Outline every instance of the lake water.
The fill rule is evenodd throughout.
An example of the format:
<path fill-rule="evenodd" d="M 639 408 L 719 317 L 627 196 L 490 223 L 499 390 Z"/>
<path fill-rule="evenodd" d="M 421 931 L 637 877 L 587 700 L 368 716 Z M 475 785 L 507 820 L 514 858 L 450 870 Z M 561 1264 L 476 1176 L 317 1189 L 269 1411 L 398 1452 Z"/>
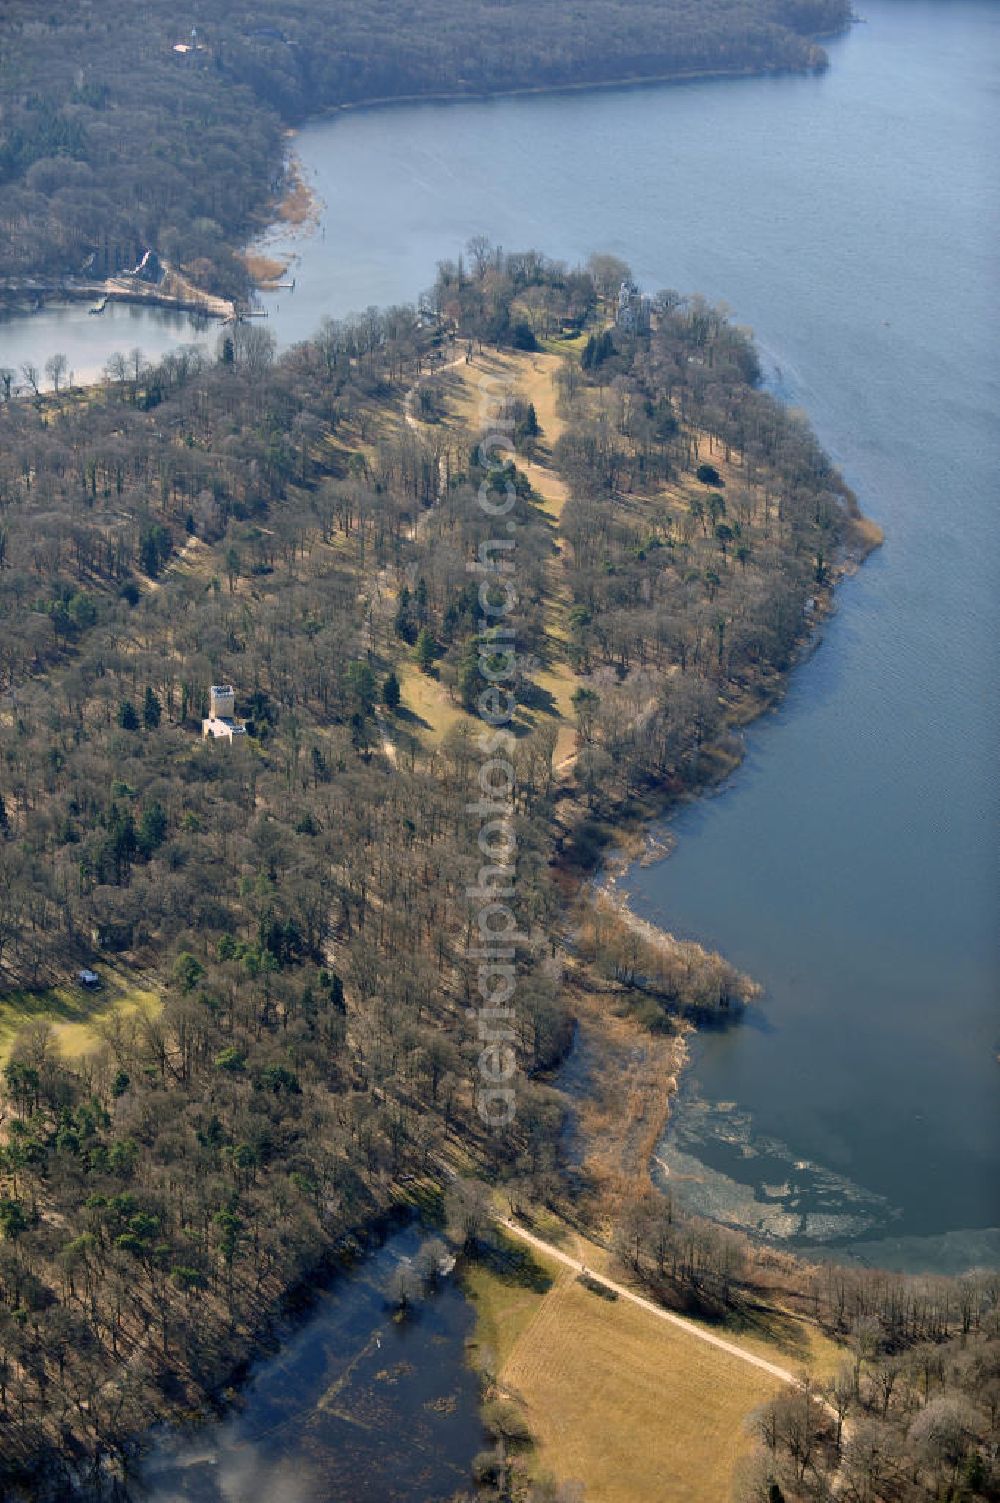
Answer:
<path fill-rule="evenodd" d="M 214 350 L 219 326 L 214 322 L 165 308 L 149 308 L 121 303 L 109 303 L 103 315 L 91 316 L 90 302 L 83 300 L 60 304 L 48 304 L 40 312 L 28 315 L 0 316 L 0 367 L 14 371 L 17 384 L 23 383 L 22 365 L 27 361 L 35 364 L 42 376 L 42 389 L 48 389 L 49 383 L 44 372 L 45 361 L 56 352 L 66 355 L 68 380 L 83 383 L 99 380 L 110 354 L 141 349 L 147 360 L 156 361 L 181 344 L 195 344 Z"/>
<path fill-rule="evenodd" d="M 230 1417 L 195 1436 L 164 1440 L 144 1467 L 144 1485 L 133 1490 L 136 1503 L 229 1503 L 242 1499 L 266 1499 L 270 1503 L 441 1503 L 469 1485 L 473 1457 L 484 1446 L 477 1379 L 464 1357 L 474 1318 L 460 1289 L 447 1280 L 435 1294 L 422 1300 L 412 1318 L 397 1324 L 388 1307 L 386 1291 L 399 1260 L 415 1256 L 423 1236 L 416 1224 L 394 1234 L 384 1246 L 321 1293 L 306 1323 L 282 1345 L 281 1354 L 258 1365 Z"/>
<path fill-rule="evenodd" d="M 820 78 L 771 78 L 351 112 L 303 129 L 297 148 L 324 205 L 319 230 L 270 244 L 295 253 L 296 290 L 268 295 L 269 324 L 283 345 L 311 334 L 321 315 L 414 298 L 473 233 L 576 260 L 599 248 L 626 257 L 644 285 L 704 291 L 754 329 L 778 393 L 804 408 L 888 541 L 841 593 L 839 610 L 779 712 L 749 733 L 747 761 L 726 790 L 673 821 L 680 845 L 669 862 L 631 874 L 635 906 L 647 916 L 718 946 L 765 985 L 767 998 L 741 1028 L 702 1039 L 663 1153 L 680 1194 L 712 1213 L 798 1245 L 821 1245 L 914 1267 L 954 1268 L 1000 1255 L 1000 1123 L 997 1052 L 997 532 L 994 495 L 1000 459 L 996 420 L 1000 397 L 996 247 L 1000 228 L 1000 9 L 990 0 L 869 0 L 864 23 L 830 46 L 832 69 Z M 143 339 L 141 311 L 121 331 L 90 318 L 91 365 Z M 32 358 L 45 359 L 51 313 L 0 327 L 0 364 L 13 364 L 11 340 L 34 328 Z"/>

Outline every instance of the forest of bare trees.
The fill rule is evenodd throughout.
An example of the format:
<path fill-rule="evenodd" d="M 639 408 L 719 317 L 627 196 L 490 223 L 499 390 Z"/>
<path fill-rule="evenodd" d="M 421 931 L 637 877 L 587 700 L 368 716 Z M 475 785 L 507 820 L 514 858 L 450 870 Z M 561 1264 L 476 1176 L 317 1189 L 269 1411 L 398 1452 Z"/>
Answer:
<path fill-rule="evenodd" d="M 730 707 L 769 688 L 787 666 L 851 534 L 854 503 L 804 427 L 756 389 L 752 348 L 713 308 L 664 294 L 648 337 L 608 331 L 599 264 L 583 271 L 479 246 L 469 268 L 445 266 L 422 314 L 403 307 L 323 325 L 314 340 L 275 360 L 268 337 L 239 325 L 213 359 L 183 349 L 156 367 L 122 356 L 99 388 L 9 399 L 0 405 L 0 959 L 3 995 L 39 995 L 84 963 L 111 964 L 157 990 L 163 1007 L 112 1014 L 95 1052 L 67 1059 L 43 1020 L 18 1035 L 4 1069 L 0 1115 L 0 1403 L 7 1477 L 47 1475 L 55 1488 L 126 1470 L 151 1422 L 203 1406 L 270 1326 L 283 1293 L 390 1209 L 412 1176 L 432 1187 L 457 1140 L 486 1177 L 544 1188 L 558 1183 L 562 1103 L 543 1078 L 567 1049 L 573 1025 L 558 947 L 566 922 L 558 852 L 584 854 L 583 825 L 642 787 L 689 786 L 708 774 Z M 470 719 L 433 741 L 400 702 L 399 681 L 415 660 L 461 703 L 478 688 L 477 618 L 467 583 L 488 522 L 475 500 L 482 487 L 512 488 L 518 532 L 517 697 L 534 705 L 538 666 L 551 651 L 552 529 L 512 451 L 485 469 L 474 432 L 405 423 L 405 395 L 455 351 L 492 340 L 510 349 L 531 319 L 603 339 L 601 360 L 567 356 L 561 401 L 567 424 L 554 454 L 572 488 L 561 559 L 574 629 L 564 648 L 579 679 L 576 768 L 561 785 L 553 775 L 554 724 L 520 725 L 516 759 L 518 978 L 512 1025 L 521 1069 L 516 1126 L 502 1137 L 486 1133 L 472 1103 L 479 1045 L 466 1020 L 476 976 L 470 954 L 478 857 L 465 812 L 478 770 Z M 726 1301 L 742 1274 L 727 1237 L 702 1231 L 648 1243 L 639 1225 L 631 1260 Z M 620 935 L 595 933 L 594 958 L 627 987 L 648 969 L 666 1001 L 720 1007 L 732 980 L 638 954 Z M 248 734 L 227 746 L 200 739 L 209 683 L 233 681 Z M 515 406 L 519 445 L 536 441 L 527 405 Z M 956 1337 L 955 1311 L 930 1334 L 944 1344 Z M 858 1297 L 849 1290 L 840 1320 L 855 1322 Z"/>

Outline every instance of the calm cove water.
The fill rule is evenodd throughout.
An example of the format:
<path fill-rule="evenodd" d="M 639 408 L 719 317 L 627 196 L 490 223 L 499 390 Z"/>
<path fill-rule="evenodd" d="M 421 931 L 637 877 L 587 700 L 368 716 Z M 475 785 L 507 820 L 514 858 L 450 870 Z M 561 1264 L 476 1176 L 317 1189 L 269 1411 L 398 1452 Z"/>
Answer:
<path fill-rule="evenodd" d="M 269 295 L 270 326 L 284 344 L 310 335 L 321 315 L 414 298 L 472 234 L 577 260 L 596 247 L 625 256 L 644 285 L 703 291 L 755 330 L 780 395 L 804 408 L 871 514 L 886 528 L 887 544 L 841 592 L 840 609 L 779 713 L 749 733 L 747 761 L 725 791 L 676 818 L 677 854 L 630 877 L 636 908 L 672 928 L 716 944 L 766 986 L 766 1001 L 740 1028 L 702 1039 L 663 1153 L 681 1195 L 721 1217 L 797 1244 L 839 1248 L 906 1266 L 949 1269 L 1000 1257 L 997 973 L 997 534 L 994 493 L 1000 467 L 997 233 L 1000 228 L 1000 8 L 989 0 L 868 0 L 864 23 L 830 46 L 832 69 L 822 77 L 761 79 L 355 112 L 304 129 L 297 148 L 324 203 L 321 230 L 273 245 L 295 251 L 296 291 Z M 47 312 L 0 328 L 0 364 L 16 364 L 12 342 L 34 329 L 29 355 L 40 363 L 68 337 Z M 110 350 L 145 343 L 140 313 L 121 332 L 93 317 L 74 368 L 100 367 Z"/>
<path fill-rule="evenodd" d="M 472 1314 L 460 1290 L 447 1280 L 405 1323 L 393 1322 L 385 1294 L 399 1260 L 415 1256 L 423 1236 L 414 1225 L 395 1234 L 380 1250 L 321 1294 L 307 1323 L 283 1345 L 280 1355 L 257 1366 L 234 1414 L 199 1437 L 166 1439 L 144 1468 L 144 1485 L 134 1490 L 135 1503 L 227 1503 L 251 1499 L 277 1503 L 442 1503 L 469 1484 L 473 1457 L 483 1444 L 477 1377 L 465 1360 L 465 1343 L 472 1329 Z"/>
<path fill-rule="evenodd" d="M 156 361 L 181 344 L 197 344 L 213 350 L 218 338 L 218 324 L 166 308 L 149 308 L 112 302 L 100 316 L 91 316 L 89 302 L 80 300 L 62 304 L 49 304 L 36 314 L 0 317 L 0 367 L 15 371 L 15 383 L 24 384 L 23 363 L 32 362 L 41 374 L 43 391 L 50 386 L 44 370 L 46 360 L 56 352 L 66 355 L 68 380 L 83 383 L 99 380 L 109 356 L 115 352 L 126 354 L 139 347 L 148 361 Z"/>

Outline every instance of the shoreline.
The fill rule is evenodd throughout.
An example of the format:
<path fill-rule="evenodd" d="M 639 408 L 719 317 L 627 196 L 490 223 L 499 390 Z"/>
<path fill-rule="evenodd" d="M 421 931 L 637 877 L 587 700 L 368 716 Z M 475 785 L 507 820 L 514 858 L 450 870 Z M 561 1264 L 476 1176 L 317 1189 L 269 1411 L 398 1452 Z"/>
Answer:
<path fill-rule="evenodd" d="M 280 198 L 272 201 L 271 216 L 263 230 L 255 237 L 244 244 L 235 254 L 246 270 L 252 284 L 251 296 L 283 289 L 288 284 L 284 281 L 299 256 L 291 249 L 276 250 L 275 241 L 291 241 L 300 236 L 313 236 L 321 226 L 321 215 L 324 203 L 320 195 L 306 179 L 304 165 L 294 146 L 289 144 L 285 158 L 285 186 Z M 288 142 L 293 143 L 298 131 L 293 129 L 287 132 Z"/>
<path fill-rule="evenodd" d="M 341 114 L 422 104 L 448 105 L 513 98 L 641 89 L 662 86 L 772 78 L 806 78 L 821 75 L 830 65 L 824 53 L 822 62 L 799 68 L 785 66 L 716 68 L 521 86 L 489 90 L 463 89 L 373 97 L 326 106 L 285 130 L 286 139 L 292 141 L 311 124 L 332 120 Z M 113 277 L 106 282 L 78 283 L 71 277 L 34 281 L 29 277 L 23 287 L 0 286 L 0 317 L 26 317 L 44 307 L 46 302 L 77 301 L 92 298 L 150 307 L 229 322 L 238 317 L 237 303 L 191 284 L 181 296 L 123 288 Z M 294 253 L 279 260 L 268 253 L 268 239 L 316 232 L 322 200 L 305 179 L 301 162 L 292 148 L 286 160 L 288 181 L 281 199 L 271 205 L 271 216 L 259 232 L 231 251 L 250 271 L 253 293 L 274 291 L 293 263 Z M 842 29 L 808 38 L 814 45 L 846 35 L 853 21 Z M 255 261 L 271 263 L 274 275 L 254 276 L 249 267 Z"/>
<path fill-rule="evenodd" d="M 326 107 L 303 122 L 300 130 L 315 122 L 333 118 L 343 113 L 422 104 L 454 104 L 512 98 L 614 90 L 631 90 L 662 85 L 765 78 L 805 78 L 817 76 L 830 67 L 827 62 L 800 68 L 776 65 L 771 67 L 715 68 L 558 83 L 515 86 L 497 89 L 437 91 L 391 96 L 376 96 Z M 846 30 L 827 34 L 816 40 L 833 40 L 846 34 Z"/>
<path fill-rule="evenodd" d="M 602 903 L 610 907 L 623 925 L 648 946 L 677 954 L 685 950 L 700 955 L 706 962 L 731 972 L 737 983 L 739 1009 L 765 995 L 762 985 L 733 966 L 723 951 L 708 948 L 696 939 L 686 940 L 634 912 L 628 892 L 619 885 L 636 862 L 645 867 L 670 858 L 678 839 L 661 825 L 690 804 L 723 791 L 743 762 L 743 747 L 736 751 L 732 743 L 742 730 L 781 706 L 796 671 L 805 665 L 822 640 L 821 628 L 835 609 L 837 591 L 886 540 L 882 526 L 861 512 L 853 491 L 847 491 L 845 539 L 840 554 L 831 565 L 827 584 L 818 593 L 806 626 L 785 671 L 757 687 L 757 693 L 734 700 L 718 739 L 704 748 L 704 774 L 688 788 L 672 789 L 663 783 L 647 788 L 597 822 L 605 844 L 596 864 L 588 870 L 574 862 L 571 851 L 563 854 L 558 862 L 575 901 L 595 913 Z M 679 1025 L 677 1069 L 662 1105 L 661 1122 L 644 1171 L 649 1176 L 654 1162 L 668 1178 L 671 1170 L 656 1152 L 693 1059 L 690 1040 L 704 1025 L 679 1010 L 675 1015 Z M 563 839 L 572 840 L 581 821 L 562 821 L 555 817 Z M 562 783 L 562 797 L 575 803 L 571 782 Z"/>
<path fill-rule="evenodd" d="M 829 69 L 829 60 L 824 53 L 822 62 L 800 68 L 786 66 L 700 69 L 581 81 L 515 86 L 497 89 L 446 90 L 372 97 L 327 106 L 287 129 L 286 138 L 292 141 L 311 125 L 334 120 L 340 115 L 424 104 L 446 105 L 593 92 L 629 91 L 662 86 L 772 78 L 805 78 L 818 76 Z M 255 292 L 273 291 L 289 270 L 295 258 L 293 253 L 279 261 L 269 255 L 268 240 L 314 232 L 319 226 L 320 197 L 305 179 L 300 158 L 291 146 L 285 166 L 291 169 L 289 184 L 266 226 L 234 253 L 248 268 L 254 260 L 267 261 L 280 268 L 273 277 L 253 278 Z M 808 38 L 814 45 L 841 38 L 850 31 L 853 20 L 844 27 Z"/>
<path fill-rule="evenodd" d="M 152 287 L 147 291 L 124 287 L 115 278 L 105 282 L 85 283 L 69 280 L 63 282 L 55 281 L 19 287 L 0 287 L 0 311 L 11 317 L 29 317 L 49 304 L 89 301 L 151 307 L 227 322 L 236 316 L 235 304 L 229 300 L 194 287 L 182 294 L 163 293 Z M 27 305 L 33 299 L 38 306 L 34 307 Z"/>

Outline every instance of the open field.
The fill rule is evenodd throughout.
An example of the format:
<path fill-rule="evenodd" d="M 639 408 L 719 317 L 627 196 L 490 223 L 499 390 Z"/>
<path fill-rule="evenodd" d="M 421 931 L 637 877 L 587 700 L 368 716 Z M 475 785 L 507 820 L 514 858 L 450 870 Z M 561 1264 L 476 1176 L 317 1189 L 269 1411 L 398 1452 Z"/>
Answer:
<path fill-rule="evenodd" d="M 0 997 L 0 1063 L 6 1060 L 18 1031 L 31 1023 L 46 1022 L 51 1025 L 60 1051 L 67 1057 L 80 1057 L 95 1047 L 99 1041 L 98 1026 L 113 1015 L 154 1014 L 162 1004 L 160 994 L 152 987 L 120 970 L 102 964 L 99 969 L 102 987 L 92 993 L 72 981 L 37 992 L 19 990 Z"/>
<path fill-rule="evenodd" d="M 520 1404 L 538 1445 L 531 1469 L 550 1472 L 560 1481 L 586 1478 L 588 1503 L 635 1503 L 635 1499 L 713 1503 L 727 1497 L 734 1463 L 747 1446 L 743 1425 L 745 1416 L 781 1386 L 779 1380 L 662 1322 L 625 1301 L 605 1299 L 582 1286 L 568 1270 L 538 1254 L 537 1261 L 554 1281 L 545 1294 L 508 1282 L 488 1270 L 476 1267 L 468 1280 L 479 1311 L 478 1343 L 482 1357 L 492 1355 L 501 1391 Z"/>
<path fill-rule="evenodd" d="M 522 731 L 554 719 L 558 729 L 553 758 L 557 768 L 571 760 L 577 742 L 572 696 L 578 682 L 564 655 L 569 594 L 560 576 L 559 518 L 568 490 L 550 462 L 550 445 L 563 429 L 556 411 L 555 375 L 563 363 L 563 356 L 549 353 L 521 354 L 492 351 L 478 355 L 468 364 L 457 358 L 438 374 L 444 411 L 443 426 L 457 433 L 475 433 L 488 424 L 507 392 L 515 392 L 533 402 L 544 433 L 531 461 L 518 454 L 516 462 L 530 480 L 538 507 L 551 524 L 553 545 L 547 606 L 546 635 L 549 649 L 531 677 L 548 702 L 545 708 L 522 706 L 514 730 Z M 437 744 L 458 725 L 477 726 L 479 721 L 456 704 L 438 676 L 422 673 L 412 661 L 398 665 L 403 711 L 412 718 L 412 727 L 426 744 Z M 426 425 L 409 415 L 405 421 L 418 432 Z"/>
<path fill-rule="evenodd" d="M 549 648 L 544 661 L 532 674 L 533 681 L 549 700 L 558 728 L 553 757 L 557 769 L 570 763 L 575 750 L 576 734 L 572 695 L 579 681 L 564 657 L 570 596 L 561 574 L 559 521 L 569 490 L 551 463 L 551 449 L 565 426 L 557 411 L 556 375 L 565 362 L 565 354 L 548 351 L 528 354 L 493 351 L 477 355 L 469 365 L 457 361 L 449 371 L 443 392 L 448 424 L 474 432 L 486 425 L 507 393 L 515 393 L 533 403 L 542 434 L 530 459 L 519 453 L 515 461 L 532 486 L 537 506 L 551 524 L 553 545 L 546 602 L 546 636 Z M 407 669 L 403 683 L 403 703 L 426 722 L 426 735 L 436 740 L 467 716 L 449 701 L 446 690 Z M 528 712 L 525 718 L 534 724 L 542 724 L 548 715 Z"/>
<path fill-rule="evenodd" d="M 401 688 L 402 707 L 417 719 L 419 732 L 430 742 L 438 742 L 455 726 L 464 722 L 472 727 L 477 723 L 450 699 L 447 688 L 438 678 L 422 672 L 413 661 L 400 664 L 397 672 Z"/>

